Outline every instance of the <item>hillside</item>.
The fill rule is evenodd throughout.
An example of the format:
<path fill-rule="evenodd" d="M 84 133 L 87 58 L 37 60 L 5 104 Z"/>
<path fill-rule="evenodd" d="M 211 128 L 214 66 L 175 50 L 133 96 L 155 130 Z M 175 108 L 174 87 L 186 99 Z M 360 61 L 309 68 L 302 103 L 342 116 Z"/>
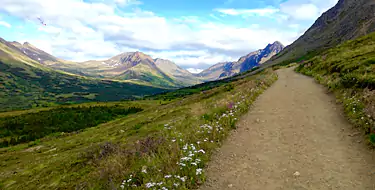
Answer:
<path fill-rule="evenodd" d="M 55 104 L 70 103 L 75 103 L 93 101 L 117 101 L 125 99 L 130 99 L 164 91 L 164 89 L 141 85 L 129 82 L 119 82 L 107 80 L 102 80 L 84 77 L 62 72 L 58 72 L 30 59 L 30 58 L 8 46 L 8 45 L 0 41 L 0 111 L 15 109 L 19 109 L 35 107 L 47 106 Z"/>
<path fill-rule="evenodd" d="M 375 0 L 340 0 L 337 4 L 319 17 L 311 27 L 300 37 L 293 43 L 285 48 L 280 54 L 274 57 L 264 65 L 273 65 L 285 62 L 286 63 L 300 58 L 303 59 L 302 56 L 306 56 L 310 57 L 318 53 L 335 46 L 341 43 L 370 33 L 375 31 L 375 19 L 374 15 L 375 11 Z"/>
<path fill-rule="evenodd" d="M 331 91 L 335 92 L 337 96 L 344 105 L 346 114 L 352 123 L 359 127 L 362 127 L 370 137 L 371 144 L 375 145 L 375 128 L 372 126 L 375 126 L 375 58 L 375 33 L 370 33 L 372 34 L 354 40 L 345 42 L 339 46 L 323 52 L 322 54 L 305 61 L 296 68 L 297 71 L 315 78 L 320 83 L 328 87 Z"/>
<path fill-rule="evenodd" d="M 284 47 L 280 42 L 276 41 L 275 43 L 269 44 L 263 49 L 258 50 L 240 58 L 237 62 L 225 62 L 214 65 L 198 74 L 196 75 L 200 78 L 207 81 L 217 80 L 217 79 L 229 77 L 249 70 L 253 68 L 262 64 L 281 51 Z"/>

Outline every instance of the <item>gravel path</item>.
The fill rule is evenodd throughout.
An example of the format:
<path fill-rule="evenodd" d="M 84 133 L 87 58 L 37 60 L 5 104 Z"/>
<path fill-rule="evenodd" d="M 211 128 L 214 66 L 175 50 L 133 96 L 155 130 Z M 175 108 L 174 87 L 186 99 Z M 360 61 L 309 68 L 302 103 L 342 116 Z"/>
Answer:
<path fill-rule="evenodd" d="M 258 99 L 249 113 L 244 116 L 239 124 L 239 128 L 231 135 L 218 152 L 214 154 L 212 160 L 207 169 L 207 182 L 199 189 L 206 190 L 234 189 L 257 190 L 313 190 L 317 189 L 358 190 L 375 190 L 375 152 L 367 147 L 361 134 L 358 129 L 354 129 L 346 120 L 342 114 L 341 107 L 335 103 L 335 98 L 327 94 L 325 88 L 315 83 L 311 78 L 295 73 L 292 68 L 277 71 L 280 79 L 264 93 Z"/>

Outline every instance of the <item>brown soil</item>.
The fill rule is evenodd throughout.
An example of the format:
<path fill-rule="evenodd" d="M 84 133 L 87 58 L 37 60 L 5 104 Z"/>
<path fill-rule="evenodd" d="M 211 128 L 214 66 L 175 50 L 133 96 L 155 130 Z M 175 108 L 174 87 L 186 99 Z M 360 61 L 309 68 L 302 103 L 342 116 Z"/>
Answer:
<path fill-rule="evenodd" d="M 277 71 L 280 79 L 263 94 L 258 99 L 249 113 L 244 116 L 239 124 L 239 128 L 233 133 L 219 150 L 213 155 L 212 160 L 207 169 L 207 182 L 200 188 L 203 190 L 210 189 L 214 190 L 227 189 L 266 190 L 313 190 L 317 189 L 362 190 L 375 189 L 375 152 L 367 147 L 360 129 L 354 129 L 347 121 L 343 115 L 342 108 L 336 104 L 335 98 L 327 93 L 324 87 L 315 83 L 311 78 L 295 73 L 292 68 Z"/>

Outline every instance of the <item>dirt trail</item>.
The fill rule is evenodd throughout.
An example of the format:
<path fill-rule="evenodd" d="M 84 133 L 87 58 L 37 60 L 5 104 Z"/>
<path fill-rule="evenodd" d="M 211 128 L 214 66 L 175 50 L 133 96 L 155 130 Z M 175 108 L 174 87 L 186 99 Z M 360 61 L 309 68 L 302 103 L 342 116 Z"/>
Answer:
<path fill-rule="evenodd" d="M 239 128 L 233 133 L 214 156 L 207 170 L 207 182 L 200 188 L 203 190 L 210 189 L 214 190 L 223 189 L 272 190 L 311 190 L 319 189 L 362 190 L 375 189 L 375 153 L 367 147 L 363 141 L 364 137 L 346 121 L 339 106 L 335 102 L 335 98 L 327 94 L 325 88 L 317 84 L 310 78 L 296 73 L 290 68 L 277 71 L 280 79 L 263 94 L 258 99 L 249 113 L 244 116 L 239 124 Z"/>

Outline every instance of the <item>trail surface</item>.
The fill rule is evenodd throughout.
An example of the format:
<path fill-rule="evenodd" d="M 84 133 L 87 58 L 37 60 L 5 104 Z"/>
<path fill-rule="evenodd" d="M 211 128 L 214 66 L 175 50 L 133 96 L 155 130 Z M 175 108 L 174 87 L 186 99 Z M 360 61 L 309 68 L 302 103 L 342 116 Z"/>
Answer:
<path fill-rule="evenodd" d="M 342 114 L 341 107 L 335 103 L 335 98 L 327 93 L 325 88 L 315 83 L 311 78 L 295 73 L 292 68 L 277 71 L 280 79 L 264 93 L 258 99 L 249 113 L 244 116 L 239 124 L 239 128 L 233 133 L 219 150 L 214 154 L 207 170 L 207 181 L 200 189 L 205 190 L 235 189 L 254 190 L 314 190 L 318 189 L 325 190 L 335 189 L 340 190 L 375 190 L 375 153 L 365 145 L 364 138 L 358 129 L 354 129 L 347 121 Z"/>

